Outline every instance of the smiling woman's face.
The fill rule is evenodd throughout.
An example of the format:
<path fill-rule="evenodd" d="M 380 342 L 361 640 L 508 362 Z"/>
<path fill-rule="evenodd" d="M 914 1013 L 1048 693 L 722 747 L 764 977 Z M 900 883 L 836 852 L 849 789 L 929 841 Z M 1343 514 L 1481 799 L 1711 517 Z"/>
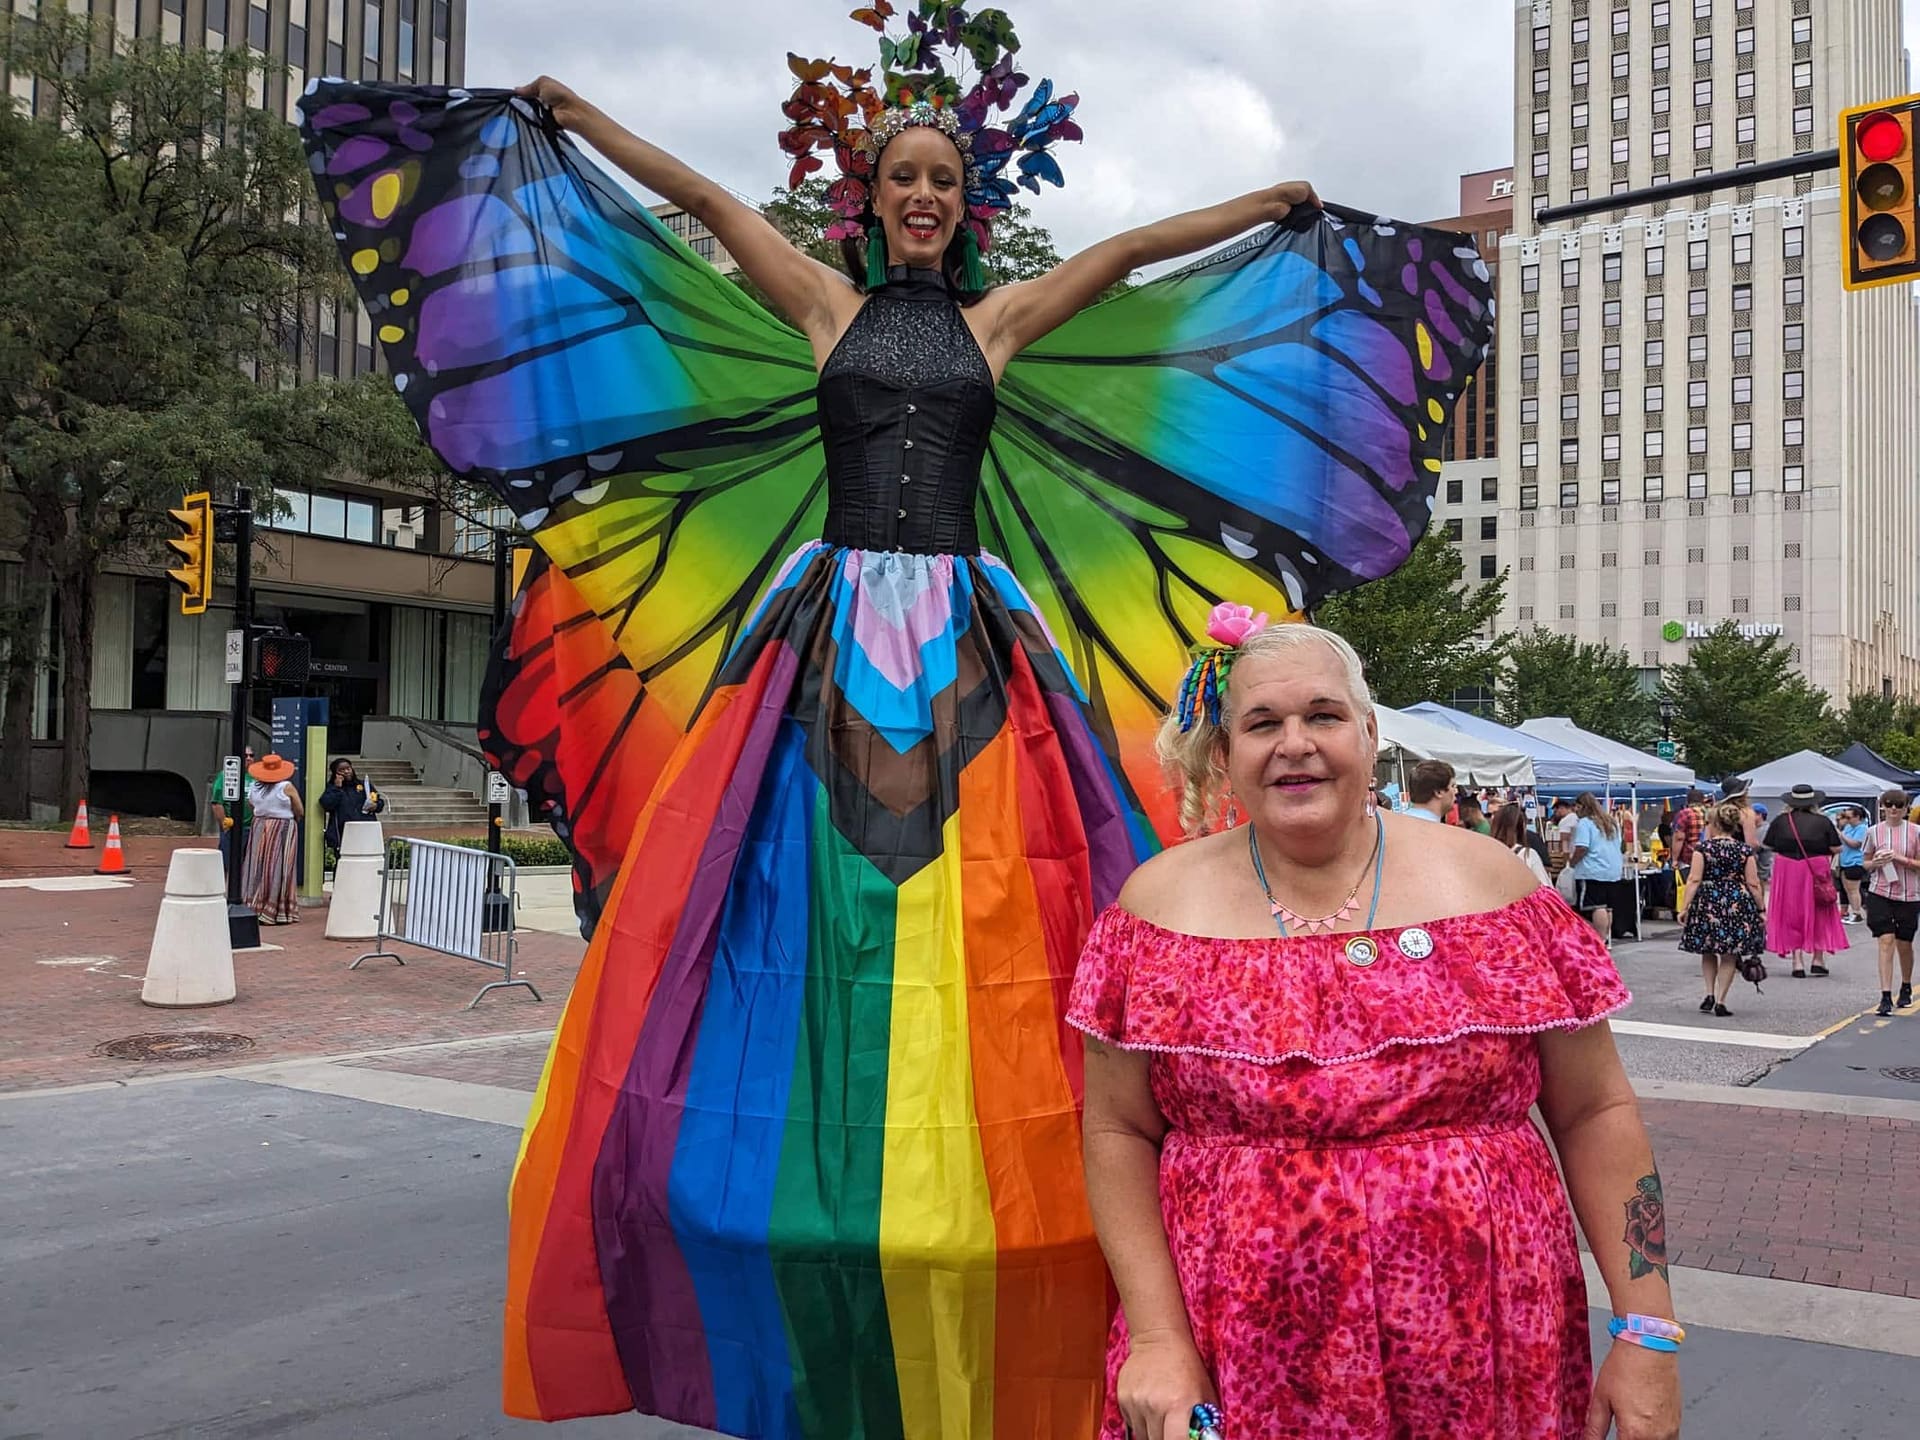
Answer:
<path fill-rule="evenodd" d="M 1257 825 L 1270 829 L 1340 825 L 1363 813 L 1377 749 L 1377 727 L 1371 712 L 1362 710 L 1349 690 L 1346 672 L 1331 648 L 1317 643 L 1281 656 L 1247 655 L 1236 661 L 1231 674 L 1226 769 L 1238 805 Z"/>
<path fill-rule="evenodd" d="M 880 157 L 873 205 L 884 228 L 890 263 L 937 270 L 964 214 L 964 173 L 961 155 L 954 143 L 938 130 L 925 125 L 910 127 L 889 143 Z"/>

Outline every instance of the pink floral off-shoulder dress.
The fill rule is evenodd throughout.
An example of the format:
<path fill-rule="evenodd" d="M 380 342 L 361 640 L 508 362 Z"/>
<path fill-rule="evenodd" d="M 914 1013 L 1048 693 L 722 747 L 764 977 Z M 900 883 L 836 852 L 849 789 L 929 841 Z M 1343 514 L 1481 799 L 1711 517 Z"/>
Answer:
<path fill-rule="evenodd" d="M 1374 959 L 1348 935 L 1222 940 L 1171 932 L 1111 906 L 1089 934 L 1073 988 L 1070 1022 L 1108 1045 L 1151 1052 L 1151 1089 L 1168 1126 L 1159 1173 L 1163 1218 L 1194 1334 L 1234 1440 L 1565 1440 L 1579 1436 L 1592 1385 L 1585 1293 L 1569 1201 L 1545 1142 L 1528 1117 L 1541 1085 L 1535 1034 L 1592 1025 L 1630 1000 L 1604 945 L 1549 887 L 1496 911 L 1366 932 Z M 1102 1440 L 1124 1436 L 1111 1389 L 1129 1343 L 1123 1314 L 1112 1329 Z"/>

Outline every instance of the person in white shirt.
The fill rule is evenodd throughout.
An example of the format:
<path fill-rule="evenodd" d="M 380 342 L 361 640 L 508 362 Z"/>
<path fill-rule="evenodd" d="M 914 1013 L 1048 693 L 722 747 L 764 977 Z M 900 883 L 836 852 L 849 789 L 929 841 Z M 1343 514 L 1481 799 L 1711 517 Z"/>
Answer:
<path fill-rule="evenodd" d="M 1426 759 L 1414 767 L 1408 781 L 1409 815 L 1414 819 L 1443 822 L 1454 801 L 1454 769 L 1446 762 Z"/>

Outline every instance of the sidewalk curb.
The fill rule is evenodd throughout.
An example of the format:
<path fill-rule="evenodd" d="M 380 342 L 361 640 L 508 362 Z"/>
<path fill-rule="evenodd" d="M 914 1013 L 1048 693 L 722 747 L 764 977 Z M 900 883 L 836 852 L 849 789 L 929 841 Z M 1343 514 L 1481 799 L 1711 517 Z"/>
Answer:
<path fill-rule="evenodd" d="M 1863 1117 L 1874 1117 L 1920 1122 L 1920 1100 L 1905 1101 L 1874 1097 L 1762 1088 L 1751 1086 L 1720 1086 L 1688 1082 L 1638 1079 L 1631 1082 L 1639 1099 L 1736 1106 Z"/>

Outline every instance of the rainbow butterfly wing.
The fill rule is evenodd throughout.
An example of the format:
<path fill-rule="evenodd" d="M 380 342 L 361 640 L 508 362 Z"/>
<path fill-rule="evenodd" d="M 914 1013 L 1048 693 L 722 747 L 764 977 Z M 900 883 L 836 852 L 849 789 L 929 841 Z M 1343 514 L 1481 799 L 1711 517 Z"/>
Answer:
<path fill-rule="evenodd" d="M 1340 212 L 1265 231 L 1182 270 L 1086 311 L 1017 357 L 1006 369 L 981 495 L 982 542 L 1009 562 L 1040 606 L 1160 832 L 1178 833 L 1150 748 L 1154 731 L 1216 600 L 1230 599 L 1281 615 L 1389 573 L 1403 562 L 1429 522 L 1445 423 L 1492 337 L 1489 273 L 1467 237 Z"/>
<path fill-rule="evenodd" d="M 518 604 L 487 689 L 488 752 L 574 847 L 583 926 L 590 927 L 638 805 L 614 817 L 666 762 L 787 550 L 818 533 L 826 496 L 809 344 L 726 280 L 510 93 L 367 85 L 317 81 L 302 99 L 302 134 L 334 232 L 402 394 L 428 443 L 451 470 L 485 485 L 509 505 L 552 562 Z"/>

